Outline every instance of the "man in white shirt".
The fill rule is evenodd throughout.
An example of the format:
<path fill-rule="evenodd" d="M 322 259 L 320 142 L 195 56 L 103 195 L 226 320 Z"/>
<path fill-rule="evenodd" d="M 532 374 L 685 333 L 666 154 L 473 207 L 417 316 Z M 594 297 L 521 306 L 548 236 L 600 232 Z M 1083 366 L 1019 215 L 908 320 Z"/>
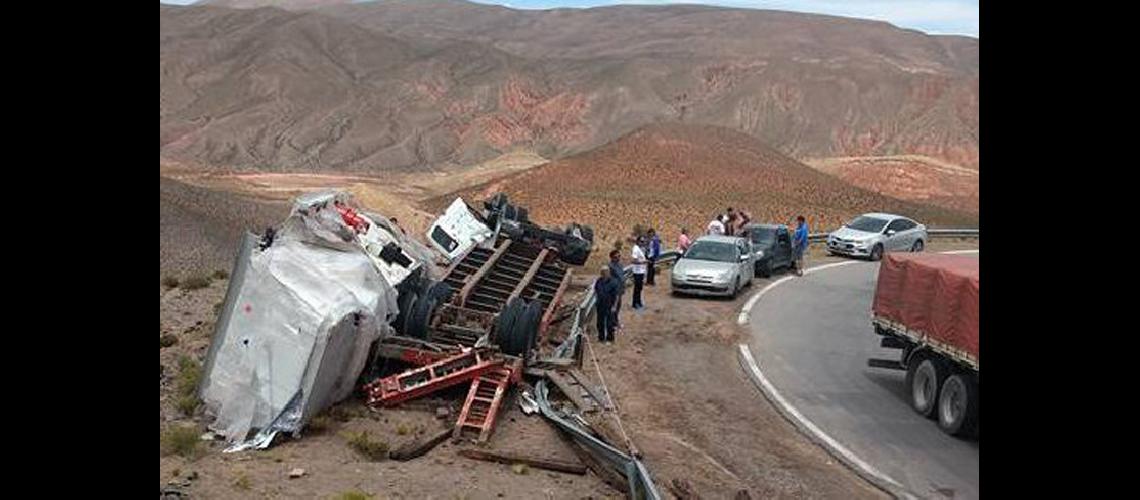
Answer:
<path fill-rule="evenodd" d="M 725 228 L 724 224 L 720 221 L 721 215 L 717 215 L 707 226 L 707 235 L 721 235 L 725 234 Z"/>
<path fill-rule="evenodd" d="M 634 282 L 634 288 L 632 300 L 632 306 L 634 310 L 639 310 L 644 309 L 641 295 L 648 267 L 648 260 L 644 248 L 646 243 L 644 237 L 638 237 L 637 243 L 632 246 L 632 275 Z"/>

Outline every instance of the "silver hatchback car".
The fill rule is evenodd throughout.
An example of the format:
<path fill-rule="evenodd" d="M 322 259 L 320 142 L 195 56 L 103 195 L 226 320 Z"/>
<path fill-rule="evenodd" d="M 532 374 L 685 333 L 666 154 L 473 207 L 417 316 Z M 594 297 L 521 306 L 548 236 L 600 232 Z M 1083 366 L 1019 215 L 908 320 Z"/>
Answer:
<path fill-rule="evenodd" d="M 671 277 L 672 293 L 677 294 L 710 295 L 735 297 L 741 288 L 751 285 L 755 272 L 755 258 L 750 240 L 740 237 L 717 235 L 700 236 L 685 253 L 673 266 Z"/>
<path fill-rule="evenodd" d="M 884 252 L 899 251 L 919 252 L 923 250 L 925 242 L 928 238 L 926 226 L 906 217 L 882 213 L 869 213 L 857 217 L 837 230 L 829 234 L 827 242 L 828 252 L 833 255 L 839 254 L 858 257 L 865 257 L 875 261 L 880 260 Z"/>

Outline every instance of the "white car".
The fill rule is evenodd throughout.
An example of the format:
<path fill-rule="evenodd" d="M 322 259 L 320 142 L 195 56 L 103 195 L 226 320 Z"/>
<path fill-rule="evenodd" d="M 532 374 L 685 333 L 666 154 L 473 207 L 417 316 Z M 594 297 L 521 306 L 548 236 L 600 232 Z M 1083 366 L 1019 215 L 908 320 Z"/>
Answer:
<path fill-rule="evenodd" d="M 869 213 L 857 217 L 828 235 L 827 249 L 830 254 L 835 255 L 839 254 L 857 257 L 866 257 L 874 261 L 880 260 L 884 252 L 901 251 L 921 252 L 928 237 L 925 225 L 903 216 L 881 213 Z"/>

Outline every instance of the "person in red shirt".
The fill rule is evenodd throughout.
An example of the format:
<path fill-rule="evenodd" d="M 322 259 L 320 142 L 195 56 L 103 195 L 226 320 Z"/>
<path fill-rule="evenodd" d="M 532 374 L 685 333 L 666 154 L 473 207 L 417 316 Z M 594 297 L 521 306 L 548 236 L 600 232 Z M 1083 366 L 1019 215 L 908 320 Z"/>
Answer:
<path fill-rule="evenodd" d="M 691 246 L 692 242 L 688 234 L 687 228 L 682 228 L 678 240 L 677 247 L 679 252 L 683 255 L 687 249 Z"/>

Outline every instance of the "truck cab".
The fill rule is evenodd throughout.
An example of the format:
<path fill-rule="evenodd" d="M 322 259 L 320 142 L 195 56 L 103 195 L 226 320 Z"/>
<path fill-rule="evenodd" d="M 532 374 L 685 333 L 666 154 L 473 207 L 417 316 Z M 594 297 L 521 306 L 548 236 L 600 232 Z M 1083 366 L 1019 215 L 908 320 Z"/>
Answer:
<path fill-rule="evenodd" d="M 449 262 L 461 256 L 471 247 L 485 243 L 493 244 L 495 233 L 461 198 L 456 198 L 441 217 L 434 221 L 428 230 L 427 235 L 430 245 L 446 257 Z"/>

